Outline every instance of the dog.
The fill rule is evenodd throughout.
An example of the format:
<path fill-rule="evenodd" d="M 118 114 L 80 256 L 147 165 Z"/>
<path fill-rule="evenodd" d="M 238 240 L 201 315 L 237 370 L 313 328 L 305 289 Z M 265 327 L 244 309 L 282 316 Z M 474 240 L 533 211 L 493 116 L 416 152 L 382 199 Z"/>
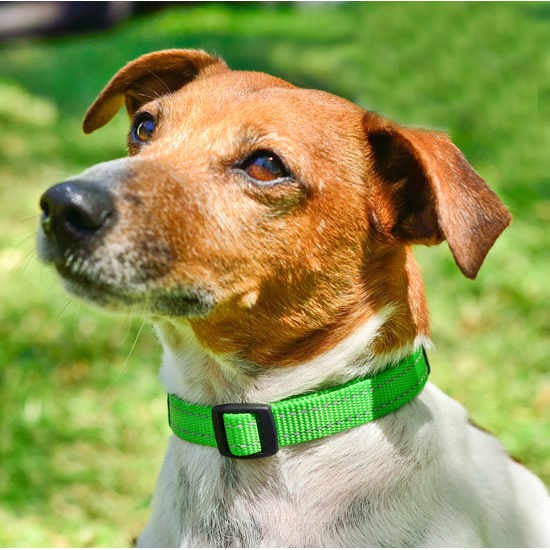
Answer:
<path fill-rule="evenodd" d="M 463 407 L 426 381 L 429 371 L 424 349 L 429 347 L 428 311 L 421 276 L 412 254 L 412 244 L 434 245 L 446 240 L 457 265 L 465 276 L 474 279 L 491 246 L 511 220 L 505 207 L 444 133 L 405 127 L 326 92 L 299 88 L 267 73 L 231 71 L 222 59 L 200 50 L 173 50 L 150 53 L 127 64 L 112 78 L 86 113 L 82 128 L 89 134 L 109 122 L 124 104 L 132 120 L 128 141 L 129 157 L 99 164 L 43 193 L 38 241 L 40 259 L 55 266 L 69 292 L 107 308 L 138 310 L 152 318 L 164 351 L 160 377 L 169 395 L 171 436 L 153 500 L 151 518 L 137 542 L 141 546 L 334 546 L 464 546 L 550 546 L 550 498 L 539 478 L 508 457 L 498 440 L 470 424 Z"/>

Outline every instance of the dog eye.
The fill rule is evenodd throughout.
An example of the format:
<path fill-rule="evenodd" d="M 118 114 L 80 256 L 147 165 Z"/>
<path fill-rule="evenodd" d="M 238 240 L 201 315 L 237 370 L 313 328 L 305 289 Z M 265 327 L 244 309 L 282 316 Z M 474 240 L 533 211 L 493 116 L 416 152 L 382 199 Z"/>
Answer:
<path fill-rule="evenodd" d="M 240 165 L 240 169 L 244 171 L 249 177 L 259 182 L 266 183 L 272 182 L 290 176 L 290 173 L 280 158 L 275 153 L 268 151 L 257 151 L 251 155 Z"/>
<path fill-rule="evenodd" d="M 141 143 L 145 143 L 151 140 L 153 136 L 156 127 L 156 123 L 154 117 L 148 113 L 140 113 L 134 122 L 131 131 L 131 136 L 134 141 Z"/>

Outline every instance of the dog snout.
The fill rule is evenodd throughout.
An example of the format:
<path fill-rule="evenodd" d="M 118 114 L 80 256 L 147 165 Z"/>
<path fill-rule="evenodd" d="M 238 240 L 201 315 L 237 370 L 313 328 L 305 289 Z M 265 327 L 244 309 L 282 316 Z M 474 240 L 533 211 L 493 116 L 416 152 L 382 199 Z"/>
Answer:
<path fill-rule="evenodd" d="M 44 232 L 47 237 L 56 241 L 57 245 L 63 249 L 76 245 L 80 246 L 106 231 L 113 224 L 115 216 L 115 208 L 112 196 L 107 189 L 95 183 L 72 180 L 54 186 L 47 190 L 40 199 L 40 206 L 42 211 L 41 224 Z"/>

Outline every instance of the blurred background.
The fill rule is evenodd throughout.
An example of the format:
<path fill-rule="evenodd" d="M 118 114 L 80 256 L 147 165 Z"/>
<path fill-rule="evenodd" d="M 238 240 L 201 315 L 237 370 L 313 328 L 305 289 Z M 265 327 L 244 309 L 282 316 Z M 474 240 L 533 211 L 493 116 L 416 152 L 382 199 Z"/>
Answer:
<path fill-rule="evenodd" d="M 446 245 L 417 249 L 431 308 L 435 349 L 430 353 L 434 382 L 468 408 L 474 421 L 496 433 L 509 451 L 550 484 L 550 379 L 548 363 L 550 324 L 550 161 L 549 86 L 550 52 L 550 5 L 541 3 L 315 4 L 163 3 L 0 3 L 0 480 L 0 546 L 125 546 L 143 528 L 168 435 L 164 394 L 156 378 L 161 352 L 148 322 L 127 316 L 112 317 L 65 295 L 53 272 L 36 261 L 35 242 L 39 195 L 48 187 L 92 164 L 125 155 L 126 114 L 121 113 L 110 125 L 86 138 L 81 132 L 82 114 L 112 74 L 126 62 L 148 51 L 172 47 L 202 48 L 224 57 L 231 67 L 267 71 L 303 86 L 325 89 L 407 124 L 445 130 L 513 212 L 514 221 L 490 253 L 476 282 L 465 280 L 457 269 Z"/>

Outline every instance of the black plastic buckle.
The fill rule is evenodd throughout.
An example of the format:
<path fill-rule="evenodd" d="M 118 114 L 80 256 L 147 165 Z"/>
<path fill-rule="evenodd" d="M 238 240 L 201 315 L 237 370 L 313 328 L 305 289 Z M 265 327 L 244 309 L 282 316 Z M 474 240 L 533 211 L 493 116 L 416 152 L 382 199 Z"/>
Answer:
<path fill-rule="evenodd" d="M 228 404 L 223 404 L 212 407 L 212 419 L 214 431 L 218 449 L 221 454 L 228 457 L 243 459 L 260 458 L 274 455 L 278 450 L 278 443 L 276 430 L 273 415 L 269 404 L 245 403 L 230 403 Z M 230 451 L 222 415 L 227 413 L 249 413 L 253 414 L 256 420 L 261 446 L 261 451 L 250 455 L 241 456 L 235 455 Z"/>

